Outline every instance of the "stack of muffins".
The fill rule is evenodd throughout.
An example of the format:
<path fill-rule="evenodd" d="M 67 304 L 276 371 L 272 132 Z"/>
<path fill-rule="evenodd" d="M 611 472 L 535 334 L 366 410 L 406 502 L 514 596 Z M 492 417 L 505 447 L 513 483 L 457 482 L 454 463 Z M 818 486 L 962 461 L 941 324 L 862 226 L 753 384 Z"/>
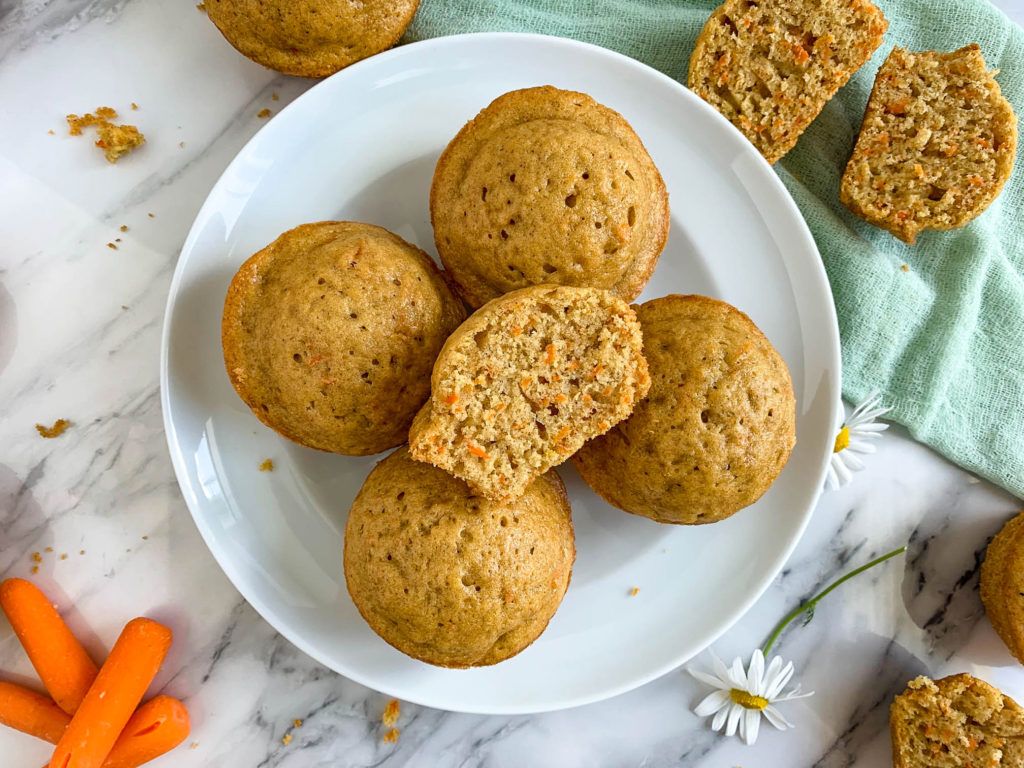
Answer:
<path fill-rule="evenodd" d="M 778 477 L 795 443 L 795 399 L 786 363 L 748 317 L 725 302 L 702 296 L 671 295 L 630 307 L 651 276 L 668 236 L 670 216 L 665 184 L 643 144 L 622 116 L 583 94 L 545 86 L 501 95 L 458 133 L 438 160 L 430 195 L 431 222 L 443 272 L 417 247 L 373 224 L 323 221 L 294 228 L 246 261 L 232 280 L 225 303 L 222 336 L 227 373 L 239 395 L 263 423 L 301 445 L 346 455 L 367 455 L 396 447 L 368 476 L 348 515 L 343 564 L 351 599 L 371 628 L 392 646 L 418 660 L 446 667 L 489 666 L 519 653 L 542 633 L 568 589 L 575 554 L 570 504 L 556 467 L 571 458 L 588 486 L 617 508 L 661 523 L 702 524 L 721 520 L 754 503 Z"/>

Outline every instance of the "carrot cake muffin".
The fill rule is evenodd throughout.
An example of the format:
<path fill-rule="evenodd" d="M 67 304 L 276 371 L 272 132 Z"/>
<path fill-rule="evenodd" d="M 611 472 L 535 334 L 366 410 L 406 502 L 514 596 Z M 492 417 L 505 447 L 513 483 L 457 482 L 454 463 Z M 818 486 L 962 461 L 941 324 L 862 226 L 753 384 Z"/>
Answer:
<path fill-rule="evenodd" d="M 946 230 L 962 227 L 985 210 L 998 195 L 1012 171 L 1017 143 L 1017 118 L 986 65 L 978 45 L 973 44 L 950 53 L 931 51 L 916 53 L 895 47 L 877 74 L 858 139 L 841 182 L 840 199 L 852 212 L 912 245 L 921 229 Z"/>
<path fill-rule="evenodd" d="M 263 423 L 291 440 L 316 449 L 352 455 L 373 454 L 404 442 L 412 418 L 429 395 L 429 372 L 445 339 L 465 317 L 464 310 L 427 254 L 381 227 L 355 222 L 322 222 L 302 225 L 287 232 L 244 263 L 230 283 L 223 313 L 222 340 L 227 373 L 240 397 Z"/>
<path fill-rule="evenodd" d="M 1008 522 L 989 544 L 981 571 L 980 591 L 985 610 L 995 630 L 1017 660 L 1024 664 L 1024 511 Z"/>
<path fill-rule="evenodd" d="M 890 722 L 894 768 L 1024 768 L 1024 710 L 1014 701 L 989 684 L 967 674 L 957 674 L 934 681 L 922 676 L 910 682 L 906 691 L 895 698 L 891 707 Z"/>
<path fill-rule="evenodd" d="M 463 482 L 441 470 L 412 459 L 404 446 L 379 463 L 366 479 L 349 512 L 344 545 L 344 569 L 348 590 L 356 607 L 372 629 L 393 647 L 416 659 L 446 668 L 492 665 L 519 653 L 541 634 L 556 611 L 567 588 L 575 556 L 574 537 L 569 504 L 563 484 L 554 470 L 535 479 L 515 502 L 494 502 L 474 494 Z"/>
<path fill-rule="evenodd" d="M 697 40 L 689 65 L 688 86 L 730 120 L 756 147 L 770 164 L 784 156 L 829 100 L 869 58 L 882 41 L 888 23 L 879 9 L 868 0 L 726 0 L 710 17 Z"/>
<path fill-rule="evenodd" d="M 419 0 L 362 0 L 355 2 L 340 0 L 209 0 L 204 4 L 207 14 L 230 44 L 247 57 L 266 67 L 291 75 L 318 77 L 329 75 L 359 60 L 388 49 L 398 42 L 418 8 Z"/>
<path fill-rule="evenodd" d="M 638 296 L 649 278 L 666 241 L 669 228 L 668 196 L 662 178 L 639 138 L 622 116 L 584 94 L 544 86 L 514 91 L 499 97 L 462 128 L 445 150 L 436 167 L 430 194 L 430 208 L 436 246 L 446 269 L 452 274 L 467 302 L 475 308 L 504 293 L 530 285 L 545 283 L 603 288 L 628 301 Z"/>
<path fill-rule="evenodd" d="M 631 417 L 585 445 L 572 459 L 586 483 L 607 501 L 620 509 L 665 523 L 698 524 L 717 522 L 756 502 L 780 474 L 795 444 L 795 400 L 787 366 L 768 340 L 746 315 L 724 302 L 701 296 L 672 295 L 647 302 L 636 311 L 643 331 L 643 344 L 652 382 L 648 398 L 637 405 Z"/>
<path fill-rule="evenodd" d="M 436 465 L 463 479 L 476 491 L 493 500 L 519 497 L 537 476 L 570 457 L 587 440 L 606 431 L 631 413 L 635 405 L 647 392 L 650 382 L 643 355 L 640 328 L 633 310 L 609 292 L 591 288 L 542 285 L 521 289 L 494 300 L 473 314 L 446 342 L 433 368 L 431 398 L 416 417 L 409 434 L 413 458 Z"/>

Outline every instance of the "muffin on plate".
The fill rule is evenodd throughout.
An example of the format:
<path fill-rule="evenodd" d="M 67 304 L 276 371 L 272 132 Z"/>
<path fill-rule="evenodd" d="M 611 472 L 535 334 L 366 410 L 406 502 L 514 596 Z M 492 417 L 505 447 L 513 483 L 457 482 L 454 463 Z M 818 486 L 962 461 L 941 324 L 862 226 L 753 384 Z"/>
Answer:
<path fill-rule="evenodd" d="M 986 682 L 966 674 L 957 674 L 933 681 L 923 675 L 910 682 L 906 691 L 895 698 L 890 709 L 890 726 L 894 768 L 964 768 L 988 766 L 1007 768 L 1024 768 L 1024 710 L 1014 701 Z"/>
<path fill-rule="evenodd" d="M 869 0 L 727 0 L 713 12 L 698 37 L 690 60 L 687 86 L 732 122 L 755 146 L 769 163 L 775 163 L 795 145 L 798 138 L 831 98 L 868 59 L 881 43 L 888 24 L 881 11 Z"/>
<path fill-rule="evenodd" d="M 465 317 L 464 310 L 427 254 L 386 230 L 369 224 L 331 221 L 302 225 L 287 232 L 243 263 L 229 285 L 222 322 L 222 342 L 227 373 L 239 396 L 262 422 L 290 440 L 320 450 L 351 455 L 373 454 L 403 443 L 414 415 L 429 396 L 429 374 L 443 342 Z"/>
<path fill-rule="evenodd" d="M 629 415 L 650 386 L 638 322 L 631 307 L 607 291 L 580 287 L 539 285 L 514 291 L 490 302 L 473 314 L 446 342 L 433 368 L 431 398 L 415 418 L 409 435 L 412 457 L 439 466 L 466 481 L 474 490 L 491 499 L 512 499 L 522 494 L 537 476 L 567 459 L 587 440 L 604 432 Z"/>
<path fill-rule="evenodd" d="M 366 479 L 349 512 L 345 535 L 344 566 L 347 588 L 359 612 L 375 632 L 396 649 L 421 661 L 448 668 L 492 665 L 517 654 L 539 637 L 556 611 L 567 588 L 575 556 L 574 536 L 569 503 L 561 480 L 553 470 L 534 480 L 523 495 L 513 502 L 494 502 L 474 494 L 462 481 L 437 468 L 413 460 L 404 446 L 380 462 Z"/>
<path fill-rule="evenodd" d="M 438 160 L 431 188 L 430 206 L 435 242 L 442 261 L 468 303 L 475 308 L 509 291 L 541 283 L 603 288 L 628 301 L 636 297 L 647 283 L 666 241 L 669 229 L 668 197 L 662 178 L 639 138 L 621 115 L 584 94 L 545 86 L 514 91 L 500 96 L 461 129 Z"/>
<path fill-rule="evenodd" d="M 700 524 L 723 520 L 759 499 L 780 474 L 795 444 L 795 400 L 787 366 L 768 340 L 746 315 L 725 302 L 701 296 L 671 295 L 644 303 L 637 311 L 643 334 L 643 346 L 652 381 L 648 398 L 638 404 L 629 418 L 583 446 L 572 460 L 587 484 L 613 506 L 663 523 Z"/>
<path fill-rule="evenodd" d="M 853 213 L 912 245 L 921 229 L 948 230 L 962 227 L 983 212 L 999 194 L 1013 170 L 1017 141 L 1017 117 L 986 64 L 978 45 L 973 44 L 949 53 L 929 51 L 915 53 L 895 47 L 877 73 L 858 138 L 841 182 L 840 199 Z"/>
<path fill-rule="evenodd" d="M 205 8 L 210 18 L 230 44 L 241 53 L 259 64 L 286 74 L 310 77 L 322 77 L 333 73 L 359 60 L 388 49 L 398 42 L 418 8 L 419 0 L 362 0 L 353 3 L 342 0 L 206 0 Z"/>
<path fill-rule="evenodd" d="M 980 592 L 986 613 L 996 632 L 1016 659 L 1024 664 L 1024 511 L 1008 522 L 989 544 L 981 570 Z"/>

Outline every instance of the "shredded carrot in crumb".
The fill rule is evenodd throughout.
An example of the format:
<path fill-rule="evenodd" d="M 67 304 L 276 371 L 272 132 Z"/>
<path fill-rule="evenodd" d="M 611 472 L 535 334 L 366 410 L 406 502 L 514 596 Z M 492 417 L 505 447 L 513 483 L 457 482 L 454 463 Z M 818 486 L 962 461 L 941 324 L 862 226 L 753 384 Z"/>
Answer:
<path fill-rule="evenodd" d="M 604 388 L 603 393 L 606 396 L 611 394 L 612 392 L 612 387 L 609 385 Z"/>
<path fill-rule="evenodd" d="M 563 394 L 560 393 L 555 396 L 554 401 L 556 403 L 562 403 L 567 401 L 569 399 Z"/>
<path fill-rule="evenodd" d="M 603 364 L 597 364 L 593 370 L 591 377 L 592 379 L 597 377 L 603 370 Z"/>
<path fill-rule="evenodd" d="M 399 729 L 395 728 L 392 728 L 386 732 L 383 738 L 384 741 L 388 743 L 397 743 L 399 735 Z"/>
<path fill-rule="evenodd" d="M 560 442 L 566 438 L 571 431 L 569 426 L 565 426 L 555 435 L 554 440 L 556 442 Z"/>
<path fill-rule="evenodd" d="M 605 431 L 609 429 L 609 424 L 605 421 L 603 421 L 599 423 L 599 427 L 601 430 L 605 430 Z"/>
<path fill-rule="evenodd" d="M 438 455 L 444 455 L 446 451 L 446 445 L 442 444 L 437 447 L 437 451 Z"/>
<path fill-rule="evenodd" d="M 943 154 L 948 157 L 954 156 L 958 150 L 958 143 L 952 143 L 943 150 Z"/>
<path fill-rule="evenodd" d="M 488 459 L 490 458 L 489 454 L 481 447 L 470 441 L 467 441 L 467 448 L 469 452 L 481 458 Z"/>
<path fill-rule="evenodd" d="M 392 727 L 397 721 L 400 715 L 400 702 L 396 699 L 391 699 L 386 706 L 382 716 L 382 721 L 385 726 Z"/>
<path fill-rule="evenodd" d="M 550 364 L 554 363 L 556 354 L 556 349 L 554 343 L 549 343 L 546 348 L 546 363 Z"/>
<path fill-rule="evenodd" d="M 978 144 L 984 148 L 988 148 L 991 144 L 985 139 L 980 137 L 976 140 Z"/>
<path fill-rule="evenodd" d="M 552 374 L 552 380 L 557 383 L 561 381 L 561 377 L 559 374 L 555 373 L 556 374 Z"/>
<path fill-rule="evenodd" d="M 58 419 L 52 426 L 46 427 L 40 424 L 36 424 L 35 427 L 39 434 L 45 438 L 55 438 L 60 435 L 70 426 L 71 422 L 65 419 Z"/>
<path fill-rule="evenodd" d="M 497 412 L 503 411 L 506 406 L 506 403 L 499 403 L 495 405 L 494 410 Z"/>
<path fill-rule="evenodd" d="M 444 399 L 445 403 L 449 404 L 453 404 L 458 401 L 459 397 L 458 393 L 450 393 Z"/>
<path fill-rule="evenodd" d="M 584 392 L 583 398 L 584 402 L 591 402 L 592 398 L 589 394 L 585 393 Z"/>
<path fill-rule="evenodd" d="M 983 179 L 979 176 L 976 175 L 969 178 L 969 182 L 974 185 L 979 185 L 979 186 L 983 184 Z"/>
<path fill-rule="evenodd" d="M 578 359 L 571 359 L 568 365 L 568 370 L 575 370 L 579 367 L 580 363 Z"/>
<path fill-rule="evenodd" d="M 525 377 L 521 380 L 520 384 L 521 388 L 525 388 L 530 385 L 531 382 L 532 384 L 532 378 L 530 377 Z"/>
<path fill-rule="evenodd" d="M 635 596 L 637 595 L 639 591 L 639 587 L 635 587 L 630 591 L 630 596 Z"/>
<path fill-rule="evenodd" d="M 549 398 L 544 398 L 540 401 L 539 405 L 542 407 L 547 407 L 550 403 L 551 402 Z"/>
<path fill-rule="evenodd" d="M 517 336 L 522 334 L 522 329 L 518 327 L 512 327 L 512 332 L 514 336 Z"/>
<path fill-rule="evenodd" d="M 266 471 L 274 471 L 274 464 L 272 459 L 268 458 L 262 462 L 259 467 L 259 471 L 263 472 Z"/>
<path fill-rule="evenodd" d="M 920 163 L 916 163 L 914 167 L 915 174 L 919 177 L 924 177 L 924 171 Z"/>

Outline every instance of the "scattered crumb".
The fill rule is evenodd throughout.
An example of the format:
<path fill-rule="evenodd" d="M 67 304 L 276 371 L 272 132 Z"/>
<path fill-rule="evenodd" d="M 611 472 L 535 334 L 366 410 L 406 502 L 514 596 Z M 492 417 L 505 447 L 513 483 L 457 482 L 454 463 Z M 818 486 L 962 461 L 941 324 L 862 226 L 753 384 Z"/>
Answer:
<path fill-rule="evenodd" d="M 198 10 L 205 13 L 206 11 L 205 3 L 200 3 L 195 6 L 197 10 Z"/>
<path fill-rule="evenodd" d="M 399 729 L 395 728 L 391 728 L 384 734 L 383 741 L 389 743 L 397 743 L 399 735 Z"/>
<path fill-rule="evenodd" d="M 192 742 L 190 746 L 191 749 L 197 749 L 199 745 L 198 742 Z"/>
<path fill-rule="evenodd" d="M 182 141 L 178 143 L 180 148 L 184 148 L 186 142 Z"/>
<path fill-rule="evenodd" d="M 121 305 L 121 309 L 124 311 L 126 311 L 130 308 L 126 305 Z"/>
<path fill-rule="evenodd" d="M 93 126 L 97 127 L 99 139 L 94 143 L 105 151 L 106 160 L 115 164 L 120 157 L 146 142 L 144 135 L 133 125 L 116 125 L 110 121 L 117 118 L 117 111 L 109 107 L 98 107 L 95 114 L 87 113 L 82 116 L 71 114 L 66 116 L 70 135 L 81 135 L 83 127 Z"/>
<path fill-rule="evenodd" d="M 60 555 L 60 560 L 66 560 L 68 557 L 69 556 L 65 553 L 64 553 Z"/>
<path fill-rule="evenodd" d="M 31 560 L 36 563 L 42 563 L 42 557 L 41 553 L 37 551 L 31 554 Z"/>
<path fill-rule="evenodd" d="M 121 232 L 127 232 L 128 230 L 128 226 L 126 225 L 121 225 L 119 229 L 120 229 Z"/>
<path fill-rule="evenodd" d="M 385 726 L 392 727 L 396 723 L 400 716 L 400 702 L 396 699 L 392 699 L 387 704 L 382 715 L 382 721 Z"/>
<path fill-rule="evenodd" d="M 79 555 L 85 555 L 86 551 L 84 549 L 79 551 Z"/>
<path fill-rule="evenodd" d="M 901 267 L 902 271 L 907 272 L 909 272 L 909 267 L 907 264 L 903 264 Z"/>
<path fill-rule="evenodd" d="M 108 242 L 106 247 L 116 250 L 118 249 L 116 244 L 112 242 Z"/>
<path fill-rule="evenodd" d="M 131 548 L 126 548 L 126 553 L 130 553 L 132 551 Z"/>
<path fill-rule="evenodd" d="M 147 540 L 149 539 L 148 535 L 143 535 L 142 538 L 143 540 Z"/>
<path fill-rule="evenodd" d="M 155 217 L 153 213 L 150 212 L 146 214 L 149 218 L 153 218 Z"/>
<path fill-rule="evenodd" d="M 272 114 L 270 109 L 264 107 L 257 115 L 258 118 L 267 118 Z"/>
<path fill-rule="evenodd" d="M 31 573 L 34 574 L 38 574 L 39 570 L 39 566 L 38 565 L 34 565 L 31 569 Z"/>
<path fill-rule="evenodd" d="M 272 92 L 271 96 L 271 100 L 273 101 L 277 101 L 279 100 L 279 96 L 276 92 Z"/>
<path fill-rule="evenodd" d="M 134 102 L 130 102 L 132 103 L 130 105 L 132 110 L 137 110 L 139 109 L 138 105 Z"/>
<path fill-rule="evenodd" d="M 638 587 L 634 587 L 629 593 L 631 597 L 635 596 L 639 593 L 639 589 Z"/>
<path fill-rule="evenodd" d="M 55 135 L 55 131 L 51 129 L 48 132 L 49 135 Z"/>
<path fill-rule="evenodd" d="M 259 471 L 263 472 L 266 471 L 274 471 L 274 464 L 272 459 L 268 458 L 259 465 Z"/>
<path fill-rule="evenodd" d="M 282 738 L 282 742 L 285 746 L 289 745 L 293 738 L 292 734 L 288 733 L 289 734 L 285 734 Z"/>
<path fill-rule="evenodd" d="M 981 482 L 980 479 L 974 476 L 969 476 L 967 482 L 970 484 L 978 484 Z"/>
<path fill-rule="evenodd" d="M 51 547 L 46 547 L 44 551 L 47 552 L 53 552 L 53 548 Z"/>
<path fill-rule="evenodd" d="M 54 438 L 62 434 L 72 424 L 68 420 L 61 418 L 56 421 L 51 427 L 46 427 L 40 424 L 36 424 L 35 427 L 39 434 L 45 438 Z"/>
<path fill-rule="evenodd" d="M 299 718 L 295 718 L 293 722 L 294 727 L 301 727 L 303 723 L 303 720 Z"/>
<path fill-rule="evenodd" d="M 121 242 L 121 238 L 117 237 L 119 238 L 115 238 L 115 242 Z"/>

